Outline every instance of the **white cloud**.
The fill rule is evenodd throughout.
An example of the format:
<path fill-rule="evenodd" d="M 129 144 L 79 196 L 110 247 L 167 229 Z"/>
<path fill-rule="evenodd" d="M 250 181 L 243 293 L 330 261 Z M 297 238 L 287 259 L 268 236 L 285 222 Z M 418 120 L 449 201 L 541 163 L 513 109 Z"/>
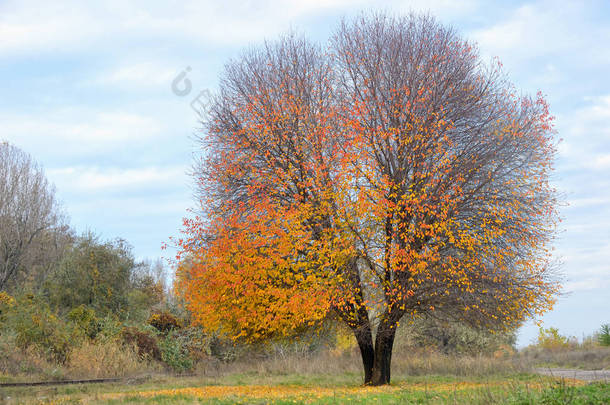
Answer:
<path fill-rule="evenodd" d="M 547 90 L 550 85 L 556 85 L 561 81 L 563 88 L 557 88 L 556 92 L 565 91 L 575 85 L 575 78 L 565 78 L 569 74 L 583 75 L 591 74 L 590 69 L 599 69 L 601 65 L 610 63 L 610 49 L 607 45 L 610 40 L 610 28 L 605 24 L 600 24 L 596 2 L 561 2 L 560 6 L 556 1 L 546 0 L 537 0 L 523 5 L 510 12 L 507 17 L 490 25 L 483 22 L 480 28 L 474 30 L 468 35 L 478 43 L 484 59 L 498 56 L 505 65 L 505 70 L 511 74 L 520 74 L 531 87 L 529 91 L 536 91 L 542 84 Z M 567 73 L 562 71 L 565 66 L 571 70 Z"/>
<path fill-rule="evenodd" d="M 582 40 L 573 32 L 577 29 L 578 16 L 582 13 L 581 7 L 576 3 L 564 4 L 560 7 L 554 6 L 543 0 L 535 3 L 524 5 L 516 9 L 507 19 L 492 26 L 476 30 L 471 34 L 479 44 L 484 54 L 495 57 L 497 53 L 506 54 L 510 53 L 511 60 L 526 58 L 553 53 L 563 49 L 573 49 L 576 44 Z"/>
<path fill-rule="evenodd" d="M 610 195 L 608 196 L 603 196 L 579 198 L 575 198 L 568 200 L 568 204 L 567 209 L 574 208 L 589 208 L 595 206 L 610 206 Z"/>
<path fill-rule="evenodd" d="M 159 190 L 178 184 L 187 179 L 187 166 L 171 166 L 169 167 L 142 167 L 129 169 L 114 167 L 73 167 L 49 169 L 47 175 L 61 191 L 71 193 L 112 192 L 124 190 L 137 191 L 143 188 L 153 187 Z"/>
<path fill-rule="evenodd" d="M 591 167 L 597 170 L 602 170 L 609 169 L 610 167 L 610 153 L 605 153 L 607 154 L 599 154 L 593 159 L 591 163 Z"/>
<path fill-rule="evenodd" d="M 175 67 L 171 67 L 161 62 L 155 62 L 149 61 L 147 62 L 137 62 L 130 64 L 125 64 L 101 73 L 94 79 L 90 81 L 91 84 L 102 85 L 117 85 L 124 88 L 158 86 L 162 85 L 167 86 L 177 74 Z"/>
<path fill-rule="evenodd" d="M 559 188 L 571 197 L 557 251 L 565 262 L 566 290 L 602 295 L 609 286 L 610 230 L 610 181 L 607 174 L 610 168 L 610 93 L 603 76 L 583 74 L 585 66 L 594 66 L 593 74 L 605 70 L 610 60 L 610 28 L 601 23 L 591 23 L 597 6 L 576 2 L 558 4 L 550 0 L 533 1 L 523 6 L 488 4 L 475 0 L 352 1 L 338 0 L 241 2 L 236 0 L 162 3 L 154 0 L 109 0 L 101 2 L 22 0 L 0 0 L 0 56 L 4 65 L 28 79 L 28 88 L 15 89 L 14 105 L 8 104 L 0 115 L 0 138 L 7 138 L 44 162 L 60 196 L 67 196 L 68 211 L 82 225 L 107 232 L 107 236 L 124 235 L 141 250 L 157 252 L 158 242 L 179 229 L 179 219 L 191 203 L 184 163 L 189 157 L 181 149 L 194 122 L 187 100 L 172 96 L 168 88 L 178 69 L 195 60 L 219 67 L 234 51 L 231 46 L 241 46 L 273 37 L 291 27 L 318 27 L 331 16 L 373 9 L 430 11 L 445 21 L 455 22 L 457 27 L 480 25 L 465 37 L 479 42 L 483 56 L 500 56 L 510 74 L 521 72 L 518 84 L 533 83 L 554 96 L 552 112 L 563 106 L 563 113 L 558 115 L 557 129 L 565 141 L 560 144 L 558 168 Z M 166 96 L 154 99 L 137 90 L 153 86 L 165 86 Z M 36 61 L 22 70 L 21 56 L 36 56 Z M 115 99 L 117 92 L 102 92 L 105 87 L 126 89 Z M 102 69 L 94 78 L 90 72 L 95 68 Z"/>
<path fill-rule="evenodd" d="M 41 115 L 9 114 L 0 115 L 0 119 L 3 123 L 2 131 L 6 138 L 29 151 L 38 149 L 41 144 L 50 145 L 57 149 L 71 148 L 75 150 L 113 147 L 119 144 L 141 141 L 153 138 L 160 133 L 162 126 L 154 118 L 133 113 L 117 111 L 106 111 L 96 112 L 86 108 L 73 107 L 52 111 L 48 111 Z"/>
<path fill-rule="evenodd" d="M 557 118 L 557 129 L 564 140 L 560 145 L 560 157 L 565 159 L 566 168 L 584 168 L 594 171 L 606 171 L 610 166 L 610 156 L 609 152 L 610 128 L 607 124 L 610 120 L 610 95 L 584 98 L 585 105 L 566 114 L 560 114 Z"/>
<path fill-rule="evenodd" d="M 43 50 L 54 52 L 61 47 L 71 46 L 77 43 L 85 43 L 95 37 L 101 37 L 106 31 L 101 20 L 93 18 L 92 13 L 75 4 L 39 1 L 7 1 L 0 8 L 0 54 L 7 52 L 15 52 L 24 53 Z"/>
<path fill-rule="evenodd" d="M 564 292 L 569 293 L 579 291 L 586 291 L 597 290 L 606 288 L 610 287 L 610 279 L 594 278 L 587 278 L 576 281 L 569 281 L 565 283 L 564 288 Z"/>
<path fill-rule="evenodd" d="M 459 2 L 448 0 L 417 0 L 409 2 L 390 0 L 379 2 L 363 0 L 316 0 L 266 1 L 246 2 L 234 0 L 216 1 L 201 1 L 195 0 L 173 3 L 133 0 L 109 0 L 93 3 L 73 0 L 60 3 L 37 0 L 31 1 L 12 0 L 1 6 L 0 29 L 0 53 L 20 53 L 52 51 L 76 47 L 87 48 L 98 42 L 105 42 L 120 47 L 125 38 L 153 36 L 157 38 L 181 38 L 186 41 L 198 41 L 217 44 L 240 44 L 268 38 L 286 30 L 300 18 L 322 14 L 335 10 L 349 11 L 385 8 L 401 11 L 416 10 L 428 10 L 440 16 L 455 16 L 473 12 L 478 2 L 474 0 Z"/>
<path fill-rule="evenodd" d="M 118 47 L 125 37 L 145 36 L 149 34 L 171 38 L 180 37 L 223 44 L 256 40 L 276 33 L 287 28 L 290 20 L 314 12 L 349 4 L 347 0 L 294 1 L 287 2 L 193 1 L 173 3 L 142 1 L 109 0 L 98 3 L 82 2 L 73 0 L 61 3 L 41 1 L 8 1 L 1 7 L 0 28 L 0 52 L 17 52 L 50 51 L 78 46 L 85 47 L 96 41 L 105 41 Z"/>

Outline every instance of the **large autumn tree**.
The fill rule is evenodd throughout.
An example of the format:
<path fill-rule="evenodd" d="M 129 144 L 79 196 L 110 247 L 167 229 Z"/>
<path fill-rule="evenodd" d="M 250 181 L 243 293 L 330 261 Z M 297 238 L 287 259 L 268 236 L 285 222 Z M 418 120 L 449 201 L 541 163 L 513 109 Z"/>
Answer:
<path fill-rule="evenodd" d="M 326 49 L 293 35 L 251 50 L 227 65 L 218 93 L 207 115 L 201 140 L 203 154 L 195 170 L 201 199 L 201 217 L 187 221 L 180 257 L 178 285 L 199 325 L 237 339 L 252 341 L 294 334 L 334 314 L 352 329 L 362 356 L 365 384 L 389 384 L 392 349 L 397 325 L 403 317 L 431 316 L 463 321 L 482 328 L 510 328 L 551 307 L 558 286 L 552 275 L 549 250 L 556 218 L 555 195 L 548 182 L 555 151 L 551 118 L 544 97 L 519 96 L 496 64 L 482 64 L 475 46 L 429 16 L 412 14 L 401 18 L 377 13 L 340 25 Z"/>

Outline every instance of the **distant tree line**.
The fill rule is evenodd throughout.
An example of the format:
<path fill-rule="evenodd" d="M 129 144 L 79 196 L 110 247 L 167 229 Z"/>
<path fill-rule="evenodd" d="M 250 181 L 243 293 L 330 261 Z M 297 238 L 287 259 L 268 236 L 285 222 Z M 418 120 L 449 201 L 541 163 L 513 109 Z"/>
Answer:
<path fill-rule="evenodd" d="M 148 316 L 146 310 L 164 301 L 166 289 L 166 271 L 162 262 L 136 262 L 128 242 L 121 239 L 104 241 L 90 231 L 78 236 L 68 224 L 67 218 L 56 198 L 54 186 L 47 180 L 42 169 L 29 154 L 4 141 L 0 146 L 0 290 L 13 295 L 27 292 L 41 296 L 54 308 L 63 313 L 82 304 L 102 315 L 113 314 L 126 319 L 131 317 L 144 318 Z"/>

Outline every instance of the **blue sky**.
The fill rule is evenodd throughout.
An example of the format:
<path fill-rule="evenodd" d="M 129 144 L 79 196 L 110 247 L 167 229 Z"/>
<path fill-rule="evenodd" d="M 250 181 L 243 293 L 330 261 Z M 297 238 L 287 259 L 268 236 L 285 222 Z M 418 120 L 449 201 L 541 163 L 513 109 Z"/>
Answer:
<path fill-rule="evenodd" d="M 392 12 L 429 11 L 444 23 L 454 26 L 464 37 L 477 42 L 484 61 L 498 56 L 516 87 L 529 94 L 542 90 L 547 96 L 561 141 L 554 182 L 565 198 L 561 231 L 555 247 L 565 278 L 565 292 L 553 311 L 543 316 L 544 327 L 558 327 L 563 334 L 581 337 L 610 322 L 610 101 L 610 1 L 544 1 L 522 2 L 472 0 L 358 1 L 341 0 L 289 1 L 198 1 L 170 2 L 113 0 L 101 2 L 0 0 L 0 136 L 28 152 L 43 165 L 77 231 L 94 230 L 105 238 L 123 237 L 131 243 L 138 258 L 155 258 L 173 253 L 160 251 L 162 243 L 178 233 L 187 208 L 193 206 L 191 177 L 187 176 L 195 146 L 191 138 L 197 128 L 197 117 L 188 104 L 203 89 L 216 90 L 223 65 L 247 47 L 292 29 L 324 42 L 342 17 L 378 8 Z M 188 66 L 192 92 L 181 97 L 171 93 L 171 81 Z M 519 345 L 529 344 L 535 337 L 538 329 L 530 322 L 520 332 Z"/>

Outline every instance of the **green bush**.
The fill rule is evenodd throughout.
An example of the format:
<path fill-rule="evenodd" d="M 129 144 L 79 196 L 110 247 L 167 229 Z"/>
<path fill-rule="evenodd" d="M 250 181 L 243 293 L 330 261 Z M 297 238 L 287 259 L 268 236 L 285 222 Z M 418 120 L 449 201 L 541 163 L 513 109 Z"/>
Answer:
<path fill-rule="evenodd" d="M 62 364 L 66 361 L 72 344 L 79 339 L 73 328 L 55 315 L 50 309 L 47 303 L 43 301 L 38 297 L 30 294 L 19 298 L 14 306 L 6 313 L 6 320 L 3 326 L 13 331 L 16 335 L 16 343 L 22 350 L 34 346 L 44 351 L 48 358 Z"/>
<path fill-rule="evenodd" d="M 84 305 L 80 305 L 69 312 L 67 316 L 69 320 L 70 320 L 76 325 L 77 329 L 90 339 L 94 339 L 101 330 L 101 325 L 100 321 L 96 318 L 94 310 Z"/>
<path fill-rule="evenodd" d="M 128 304 L 128 293 L 131 287 L 130 280 L 135 264 L 131 248 L 128 243 L 120 239 L 104 242 L 90 232 L 78 238 L 65 253 L 56 267 L 49 274 L 44 286 L 45 292 L 52 306 L 59 308 L 63 312 L 77 307 L 82 304 L 94 309 L 98 315 L 117 315 L 122 319 L 126 319 Z"/>
<path fill-rule="evenodd" d="M 610 346 L 610 324 L 605 324 L 601 326 L 601 328 L 598 337 L 599 344 L 603 346 Z"/>
<path fill-rule="evenodd" d="M 190 356 L 190 353 L 188 349 L 188 341 L 187 336 L 174 332 L 170 332 L 160 343 L 161 355 L 163 362 L 173 370 L 177 372 L 183 372 L 189 370 L 193 367 L 194 363 Z"/>
<path fill-rule="evenodd" d="M 107 342 L 113 340 L 121 340 L 124 326 L 118 319 L 117 317 L 108 315 L 98 319 L 100 329 L 96 337 L 96 341 L 101 342 Z"/>

